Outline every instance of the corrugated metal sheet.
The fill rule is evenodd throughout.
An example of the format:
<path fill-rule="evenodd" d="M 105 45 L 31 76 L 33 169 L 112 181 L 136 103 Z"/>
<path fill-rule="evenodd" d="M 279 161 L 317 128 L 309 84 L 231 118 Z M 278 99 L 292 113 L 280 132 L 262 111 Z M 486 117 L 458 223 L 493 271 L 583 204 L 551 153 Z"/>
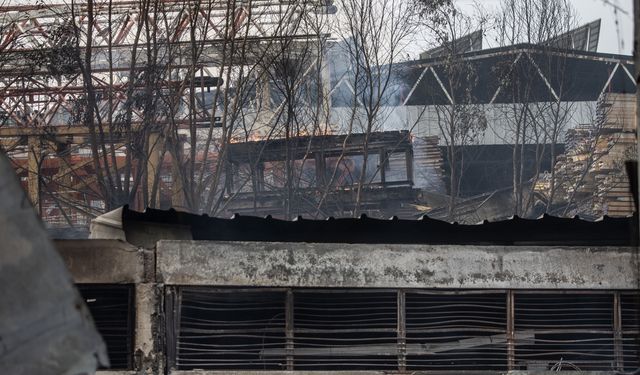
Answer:
<path fill-rule="evenodd" d="M 582 220 L 578 218 L 566 219 L 546 215 L 536 220 L 523 219 L 516 217 L 505 221 L 487 222 L 477 225 L 462 225 L 431 219 L 425 216 L 420 220 L 406 220 L 394 219 L 388 220 L 372 219 L 367 217 L 320 220 L 299 219 L 292 221 L 236 215 L 232 219 L 214 218 L 170 210 L 166 211 L 151 209 L 141 212 L 131 211 L 125 205 L 122 215 L 123 227 L 128 239 L 134 231 L 154 233 L 156 241 L 165 238 L 167 230 L 150 231 L 143 227 L 161 224 L 165 228 L 173 226 L 189 232 L 194 240 L 290 242 L 327 243 L 448 244 L 509 245 L 553 245 L 624 246 L 637 244 L 637 215 L 626 218 L 612 218 L 606 217 L 594 222 Z"/>

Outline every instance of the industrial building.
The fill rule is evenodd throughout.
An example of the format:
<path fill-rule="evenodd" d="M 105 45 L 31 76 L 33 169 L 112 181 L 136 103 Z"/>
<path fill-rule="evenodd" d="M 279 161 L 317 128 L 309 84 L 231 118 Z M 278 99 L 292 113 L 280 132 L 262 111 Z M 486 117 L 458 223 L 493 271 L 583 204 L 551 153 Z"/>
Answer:
<path fill-rule="evenodd" d="M 192 375 L 227 374 L 392 374 L 396 373 L 453 374 L 508 374 L 573 373 L 602 374 L 632 373 L 640 368 L 638 342 L 640 302 L 638 295 L 637 217 L 592 222 L 548 217 L 538 220 L 517 219 L 474 226 L 456 225 L 429 219 L 419 220 L 338 219 L 326 221 L 303 220 L 289 221 L 237 216 L 232 219 L 219 219 L 171 211 L 134 212 L 125 207 L 93 220 L 91 240 L 59 240 L 55 243 L 88 304 L 98 328 L 106 341 L 113 368 L 100 374 L 131 374 L 135 373 Z"/>
<path fill-rule="evenodd" d="M 422 54 L 423 59 L 399 64 L 393 68 L 394 82 L 391 92 L 385 99 L 383 130 L 410 130 L 414 137 L 436 137 L 444 162 L 444 177 L 448 194 L 452 194 L 451 184 L 447 177 L 454 166 L 459 172 L 459 189 L 461 211 L 485 211 L 473 218 L 477 221 L 486 218 L 505 218 L 512 214 L 526 215 L 524 211 L 514 212 L 509 196 L 497 199 L 498 208 L 488 208 L 478 204 L 512 192 L 517 186 L 538 201 L 539 209 L 534 202 L 526 213 L 532 217 L 547 212 L 562 216 L 568 205 L 572 207 L 566 211 L 586 217 L 596 217 L 604 214 L 625 216 L 631 213 L 631 196 L 607 198 L 608 203 L 593 203 L 590 209 L 581 208 L 561 197 L 551 203 L 536 191 L 535 185 L 547 183 L 548 175 L 558 168 L 557 161 L 576 153 L 575 135 L 589 133 L 592 141 L 599 144 L 597 154 L 612 154 L 605 159 L 625 160 L 623 148 L 632 156 L 635 142 L 635 102 L 636 84 L 633 73 L 635 69 L 631 56 L 597 53 L 600 22 L 594 22 L 572 32 L 575 43 L 552 43 L 540 45 L 518 45 L 487 49 L 482 48 L 482 30 L 456 41 L 455 49 L 442 47 Z M 348 70 L 335 68 L 340 74 L 333 78 L 332 102 L 336 124 L 343 123 L 352 111 L 353 79 Z M 592 168 L 588 173 L 614 176 L 616 168 Z M 629 191 L 628 182 L 623 181 L 609 189 Z M 598 194 L 592 187 L 581 186 L 576 188 Z M 458 129 L 466 126 L 472 129 L 461 133 Z M 436 210 L 430 214 L 438 216 L 440 210 Z M 614 152 L 611 143 L 618 143 Z M 571 167 L 579 170 L 579 163 Z M 474 120 L 465 120 L 465 114 Z M 469 216 L 463 212 L 461 219 Z"/>
<path fill-rule="evenodd" d="M 289 105 L 285 127 L 275 127 L 285 101 L 276 91 L 278 80 L 247 79 L 253 87 L 241 96 L 238 87 L 226 87 L 238 112 L 216 113 L 221 86 L 231 78 L 213 69 L 228 58 L 231 66 L 255 63 L 282 40 L 272 34 L 283 14 L 334 14 L 330 2 L 297 3 L 257 1 L 206 10 L 175 0 L 165 0 L 161 13 L 129 1 L 69 8 L 69 4 L 0 6 L 8 32 L 0 36 L 0 143 L 13 165 L 0 156 L 0 232 L 9 240 L 0 256 L 1 287 L 11 292 L 0 322 L 0 364 L 24 370 L 23 357 L 53 366 L 106 364 L 105 346 L 110 365 L 98 370 L 98 375 L 529 375 L 554 373 L 600 375 L 640 373 L 640 269 L 637 177 L 623 166 L 637 150 L 634 66 L 631 57 L 597 53 L 599 21 L 537 45 L 518 45 L 484 50 L 477 32 L 393 67 L 393 89 L 378 108 L 384 121 L 371 121 L 354 91 L 361 89 L 338 48 L 330 58 L 305 47 L 329 37 L 303 28 L 288 37 L 297 55 L 279 61 L 296 72 L 307 59 L 322 82 L 311 88 L 328 95 L 304 109 L 315 108 L 315 124 L 325 130 L 291 129 L 294 107 Z M 51 227 L 90 227 L 82 239 L 57 238 L 52 241 L 66 268 L 52 250 L 44 230 L 31 208 Z M 46 301 L 53 314 L 41 308 L 37 293 L 53 289 L 66 299 Z M 70 16 L 88 38 L 76 41 L 65 26 Z M 447 112 L 468 130 L 447 135 Z M 246 41 L 242 54 L 225 53 L 228 41 Z M 86 52 L 83 70 L 69 62 L 79 58 L 69 39 Z M 160 18 L 173 27 L 158 38 L 154 32 Z M 138 71 L 139 49 L 146 43 L 146 66 Z M 179 57 L 153 61 L 151 50 Z M 195 41 L 202 41 L 202 60 L 192 54 Z M 155 99 L 174 100 L 165 114 Z M 228 123 L 247 125 L 239 135 L 226 127 Z M 71 322 L 79 340 L 65 342 Z M 138 75 L 148 78 L 143 86 L 129 85 Z M 161 83 L 152 79 L 164 67 L 168 72 Z M 234 34 L 221 36 L 221 23 Z"/>
<path fill-rule="evenodd" d="M 517 45 L 483 50 L 481 30 L 421 55 L 421 59 L 380 68 L 392 72 L 392 83 L 379 103 L 379 121 L 369 130 L 354 125 L 366 123 L 362 103 L 353 102 L 358 79 L 343 48 L 348 41 L 337 43 L 323 35 L 290 35 L 303 46 L 326 40 L 326 57 L 310 51 L 298 60 L 318 69 L 295 86 L 310 97 L 295 103 L 307 112 L 317 104 L 329 120 L 303 118 L 315 124 L 311 133 L 304 129 L 286 136 L 273 124 L 287 99 L 279 89 L 278 77 L 253 83 L 241 101 L 242 118 L 227 119 L 222 111 L 212 114 L 225 81 L 213 69 L 221 57 L 214 49 L 204 51 L 198 77 L 192 81 L 181 76 L 189 61 L 175 61 L 176 80 L 163 83 L 151 98 L 173 92 L 182 102 L 173 116 L 157 115 L 151 128 L 141 114 L 144 90 L 127 88 L 127 73 L 136 67 L 130 55 L 137 7 L 131 13 L 124 4 L 94 9 L 97 27 L 103 29 L 109 11 L 117 34 L 111 42 L 103 36 L 96 38 L 93 67 L 95 98 L 101 118 L 94 129 L 82 123 L 83 77 L 75 70 L 68 74 L 55 70 L 43 60 L 43 64 L 24 64 L 37 53 L 62 53 L 68 49 L 41 50 L 19 39 L 52 43 L 45 29 L 64 31 L 58 18 L 71 10 L 62 4 L 44 10 L 30 6 L 6 7 L 8 25 L 17 31 L 6 37 L 3 65 L 0 138 L 41 217 L 52 227 L 88 227 L 90 219 L 124 203 L 143 211 L 146 206 L 230 215 L 236 212 L 261 216 L 323 218 L 331 216 L 357 216 L 418 218 L 425 213 L 440 219 L 470 223 L 486 219 L 499 220 L 515 215 L 534 218 L 545 212 L 560 216 L 578 215 L 592 220 L 603 215 L 622 216 L 632 215 L 632 201 L 623 165 L 635 142 L 635 83 L 632 57 L 597 53 L 600 24 L 598 20 L 541 45 Z M 161 42 L 183 51 L 188 45 L 183 5 L 171 2 L 162 12 L 177 23 L 172 41 Z M 270 15 L 280 14 L 265 2 L 252 11 L 261 15 L 248 24 L 247 37 L 270 36 L 259 24 L 274 25 Z M 309 158 L 320 151 L 315 139 L 330 140 L 329 159 L 338 157 L 339 162 Z M 594 140 L 598 149 L 589 152 L 605 159 L 581 163 L 580 148 Z M 231 134 L 222 142 L 222 122 L 236 120 L 235 130 L 249 126 L 246 134 Z M 388 137 L 387 160 L 377 145 L 369 151 L 368 141 L 377 137 Z M 283 148 L 280 156 L 262 160 L 255 149 Z M 349 164 L 362 166 L 362 156 L 367 155 L 365 176 L 358 176 Z M 411 163 L 395 156 L 394 136 L 400 141 L 397 154 L 413 154 Z M 307 153 L 301 169 L 289 153 Z M 465 133 L 447 134 L 448 126 L 469 127 Z M 457 113 L 457 124 L 447 122 L 445 113 Z M 239 6 L 237 22 L 245 22 L 245 9 Z M 223 13 L 211 13 L 211 21 L 223 22 Z M 109 53 L 117 54 L 119 63 L 109 65 Z M 389 185 L 396 178 L 405 182 L 406 187 Z M 314 186 L 309 181 L 310 168 L 315 169 Z M 293 147 L 281 148 L 282 139 L 288 139 Z M 240 88 L 228 87 L 225 92 L 231 95 Z M 262 51 L 257 39 L 251 48 Z M 202 151 L 208 137 L 212 146 Z M 249 57 L 238 65 L 254 63 Z M 527 112 L 523 120 L 516 114 Z"/>

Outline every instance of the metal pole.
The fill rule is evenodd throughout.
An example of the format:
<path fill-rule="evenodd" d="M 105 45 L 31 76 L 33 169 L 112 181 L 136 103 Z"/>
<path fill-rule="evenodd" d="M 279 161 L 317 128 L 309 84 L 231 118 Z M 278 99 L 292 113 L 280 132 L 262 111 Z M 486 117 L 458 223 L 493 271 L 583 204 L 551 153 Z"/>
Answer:
<path fill-rule="evenodd" d="M 398 290 L 397 295 L 397 334 L 398 356 L 398 368 L 400 372 L 406 371 L 406 295 L 404 290 Z"/>

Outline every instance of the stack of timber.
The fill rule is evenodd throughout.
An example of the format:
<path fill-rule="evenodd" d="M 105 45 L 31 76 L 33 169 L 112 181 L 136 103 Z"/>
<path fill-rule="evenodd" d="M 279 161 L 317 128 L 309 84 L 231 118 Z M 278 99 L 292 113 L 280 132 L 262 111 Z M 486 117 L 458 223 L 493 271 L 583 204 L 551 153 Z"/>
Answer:
<path fill-rule="evenodd" d="M 414 170 L 414 182 L 416 187 L 433 192 L 444 194 L 446 191 L 444 180 L 444 163 L 441 151 L 439 145 L 439 136 L 429 136 L 427 137 L 413 137 Z"/>
<path fill-rule="evenodd" d="M 625 168 L 625 161 L 636 159 L 637 127 L 635 118 L 636 102 L 635 94 L 609 94 L 599 103 L 596 118 L 593 124 L 582 125 L 567 132 L 567 149 L 565 154 L 558 158 L 556 169 L 561 194 L 560 205 L 569 205 L 573 207 L 570 213 L 588 216 L 606 215 L 616 217 L 629 216 L 633 214 L 634 206 L 629 180 Z"/>
<path fill-rule="evenodd" d="M 636 156 L 637 135 L 636 110 L 636 96 L 631 94 L 609 94 L 606 101 L 609 106 L 606 118 L 605 129 L 610 132 L 606 148 L 603 152 L 602 163 L 597 164 L 596 177 L 596 191 L 604 214 L 611 216 L 628 216 L 634 213 L 634 205 L 629 178 L 626 173 L 624 163 L 629 160 L 634 160 Z"/>
<path fill-rule="evenodd" d="M 433 193 L 439 196 L 446 193 L 444 178 L 444 163 L 439 144 L 439 136 L 434 136 L 422 137 L 412 136 L 412 143 L 413 153 L 412 174 L 413 187 L 421 190 L 417 200 L 412 202 L 408 201 L 404 202 L 400 206 L 389 212 L 393 216 L 405 219 L 416 219 L 421 217 L 431 211 L 434 207 L 434 203 L 439 207 L 440 203 L 431 201 L 428 196 Z M 388 162 L 388 167 L 387 176 L 394 175 L 388 171 L 402 171 L 405 166 L 405 159 L 390 156 Z"/>

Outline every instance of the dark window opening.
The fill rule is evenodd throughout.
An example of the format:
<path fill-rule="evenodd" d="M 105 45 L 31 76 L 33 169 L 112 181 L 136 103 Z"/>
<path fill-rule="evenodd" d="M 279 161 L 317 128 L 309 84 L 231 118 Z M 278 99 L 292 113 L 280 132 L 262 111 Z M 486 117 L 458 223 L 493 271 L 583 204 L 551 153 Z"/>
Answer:
<path fill-rule="evenodd" d="M 284 350 L 285 340 L 285 292 L 258 291 L 253 292 L 229 290 L 223 291 L 215 291 L 203 289 L 183 289 L 181 293 L 179 332 L 177 336 L 177 356 L 175 363 L 178 369 L 238 369 L 271 370 L 281 369 L 285 360 L 283 355 L 266 357 L 261 355 L 265 350 L 276 349 Z"/>
<path fill-rule="evenodd" d="M 475 293 L 454 295 L 406 292 L 407 363 L 409 370 L 445 370 L 454 368 L 460 370 L 489 370 L 502 371 L 507 369 L 506 350 L 506 302 L 504 293 Z"/>
<path fill-rule="evenodd" d="M 622 344 L 623 352 L 621 358 L 624 364 L 624 372 L 631 372 L 640 369 L 640 295 L 636 294 L 621 294 L 621 306 Z"/>
<path fill-rule="evenodd" d="M 325 290 L 294 290 L 293 320 L 294 328 L 293 340 L 294 354 L 293 362 L 295 370 L 357 370 L 361 369 L 380 370 L 393 370 L 397 368 L 397 296 L 394 292 Z"/>
<path fill-rule="evenodd" d="M 249 289 L 191 287 L 177 287 L 177 292 L 169 295 L 176 307 L 168 318 L 169 327 L 176 327 L 174 344 L 170 365 L 180 370 L 204 369 L 227 370 L 291 370 L 314 371 L 377 370 L 389 372 L 418 371 L 481 371 L 500 373 L 511 370 L 546 371 L 635 371 L 638 367 L 638 296 L 619 292 L 487 291 L 470 290 L 446 291 L 424 290 L 253 288 Z"/>
<path fill-rule="evenodd" d="M 613 294 L 562 294 L 552 295 L 546 294 L 516 294 L 515 299 L 515 333 L 532 333 L 534 337 L 516 341 L 516 362 L 518 367 L 530 370 L 541 368 L 552 370 L 611 371 L 615 370 L 614 355 L 613 315 L 614 303 Z"/>
<path fill-rule="evenodd" d="M 132 360 L 135 324 L 134 319 L 134 289 L 133 285 L 82 284 L 77 286 L 90 311 L 97 329 L 105 342 L 112 370 L 131 370 L 133 366 Z"/>

